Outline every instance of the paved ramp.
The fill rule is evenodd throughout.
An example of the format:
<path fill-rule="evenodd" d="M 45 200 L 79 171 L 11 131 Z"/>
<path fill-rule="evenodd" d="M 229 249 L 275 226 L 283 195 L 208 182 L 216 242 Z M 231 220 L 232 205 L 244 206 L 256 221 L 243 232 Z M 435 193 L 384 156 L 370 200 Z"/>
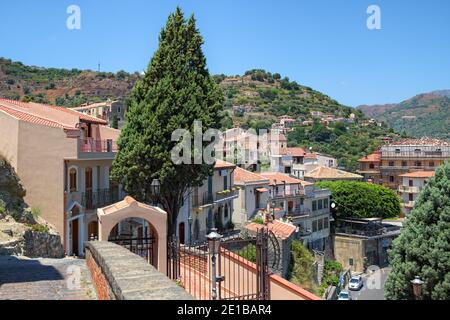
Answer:
<path fill-rule="evenodd" d="M 0 300 L 88 300 L 95 299 L 95 292 L 91 284 L 89 272 L 86 267 L 85 260 L 81 259 L 68 258 L 60 259 L 33 259 L 11 256 L 0 256 Z"/>

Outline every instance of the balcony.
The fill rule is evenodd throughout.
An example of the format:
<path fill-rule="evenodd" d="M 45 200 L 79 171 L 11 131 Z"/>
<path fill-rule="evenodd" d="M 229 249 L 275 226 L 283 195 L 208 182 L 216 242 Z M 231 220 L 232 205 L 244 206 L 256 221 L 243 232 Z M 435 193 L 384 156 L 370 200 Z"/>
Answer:
<path fill-rule="evenodd" d="M 117 142 L 111 139 L 103 140 L 96 140 L 92 138 L 82 138 L 78 140 L 78 153 L 80 158 L 95 158 L 99 157 L 103 158 L 108 157 L 114 157 L 114 153 L 116 153 L 118 149 L 117 148 Z"/>
<path fill-rule="evenodd" d="M 234 189 L 229 189 L 217 192 L 216 193 L 215 197 L 214 202 L 219 202 L 228 200 L 233 199 L 238 197 L 238 190 L 233 188 Z"/>
<path fill-rule="evenodd" d="M 194 208 L 198 208 L 204 206 L 210 205 L 213 204 L 213 197 L 212 193 L 210 193 L 206 192 L 202 194 L 194 193 L 192 197 L 192 205 Z"/>
<path fill-rule="evenodd" d="M 273 196 L 271 197 L 274 199 L 290 197 L 303 196 L 304 196 L 304 191 L 302 190 L 285 190 L 287 191 L 280 190 L 282 191 L 275 192 Z"/>
<path fill-rule="evenodd" d="M 311 212 L 309 209 L 302 209 L 298 208 L 292 211 L 287 213 L 288 218 L 289 217 L 296 218 L 301 218 L 310 216 Z"/>
<path fill-rule="evenodd" d="M 421 190 L 421 188 L 416 186 L 406 186 L 400 185 L 398 189 L 399 192 L 402 193 L 419 193 Z"/>
<path fill-rule="evenodd" d="M 99 189 L 96 191 L 91 191 L 85 192 L 81 194 L 81 205 L 85 207 L 85 209 L 90 210 L 98 209 L 117 202 L 120 200 L 120 196 L 119 191 L 116 187 L 115 189 Z"/>

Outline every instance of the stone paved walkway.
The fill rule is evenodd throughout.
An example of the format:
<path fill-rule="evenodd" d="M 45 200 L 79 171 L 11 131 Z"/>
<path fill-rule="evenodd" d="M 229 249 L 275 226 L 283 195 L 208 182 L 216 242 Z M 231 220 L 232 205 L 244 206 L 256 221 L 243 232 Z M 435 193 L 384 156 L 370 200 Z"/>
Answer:
<path fill-rule="evenodd" d="M 0 300 L 86 300 L 95 299 L 95 291 L 92 286 L 89 273 L 86 267 L 85 260 L 81 259 L 68 258 L 60 259 L 33 259 L 11 256 L 0 256 Z"/>

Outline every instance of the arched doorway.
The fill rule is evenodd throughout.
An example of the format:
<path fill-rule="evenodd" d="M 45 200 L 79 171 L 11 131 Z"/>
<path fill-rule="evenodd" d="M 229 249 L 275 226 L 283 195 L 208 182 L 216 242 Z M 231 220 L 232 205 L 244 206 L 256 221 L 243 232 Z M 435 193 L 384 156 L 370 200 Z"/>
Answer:
<path fill-rule="evenodd" d="M 120 221 L 112 228 L 108 237 L 108 241 L 113 242 L 126 248 L 147 260 L 151 264 L 157 268 L 158 264 L 158 235 L 155 229 L 150 222 L 143 218 L 135 217 L 129 217 Z"/>
<path fill-rule="evenodd" d="M 99 241 L 113 241 L 140 255 L 152 259 L 151 263 L 161 272 L 165 274 L 167 270 L 167 213 L 160 208 L 151 206 L 138 202 L 131 197 L 127 196 L 124 200 L 97 210 L 97 214 L 99 223 Z"/>

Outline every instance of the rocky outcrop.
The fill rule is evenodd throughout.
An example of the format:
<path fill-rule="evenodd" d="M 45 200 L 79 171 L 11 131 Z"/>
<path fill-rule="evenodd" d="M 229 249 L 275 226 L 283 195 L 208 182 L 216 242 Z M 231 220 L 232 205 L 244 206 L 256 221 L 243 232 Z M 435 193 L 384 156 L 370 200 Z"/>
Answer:
<path fill-rule="evenodd" d="M 35 223 L 35 222 L 31 213 L 24 209 L 27 207 L 23 199 L 26 193 L 26 192 L 21 183 L 19 178 L 15 172 L 14 168 L 0 155 L 0 206 L 2 207 L 17 221 L 25 223 Z"/>

